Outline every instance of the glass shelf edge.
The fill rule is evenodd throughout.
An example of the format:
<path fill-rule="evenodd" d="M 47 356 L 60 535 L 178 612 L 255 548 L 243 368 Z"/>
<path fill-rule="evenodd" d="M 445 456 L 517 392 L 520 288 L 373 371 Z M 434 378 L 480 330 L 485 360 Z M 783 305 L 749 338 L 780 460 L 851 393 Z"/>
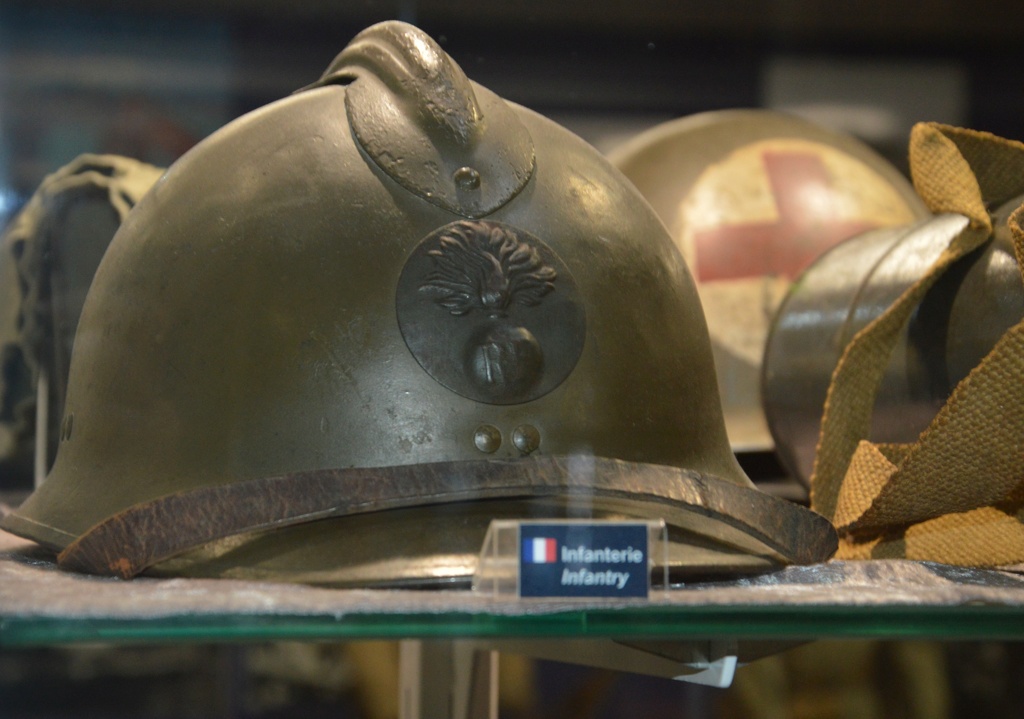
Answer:
<path fill-rule="evenodd" d="M 339 641 L 363 639 L 436 638 L 648 638 L 671 639 L 722 638 L 852 638 L 970 640 L 985 639 L 1024 639 L 1024 609 L 1004 606 L 934 607 L 823 607 L 711 607 L 668 611 L 655 607 L 627 611 L 592 609 L 536 615 L 454 614 L 361 614 L 342 617 L 275 615 L 218 615 L 141 619 L 0 617 L 0 648 L 91 643 L 120 644 L 174 642 L 209 643 L 249 641 Z"/>

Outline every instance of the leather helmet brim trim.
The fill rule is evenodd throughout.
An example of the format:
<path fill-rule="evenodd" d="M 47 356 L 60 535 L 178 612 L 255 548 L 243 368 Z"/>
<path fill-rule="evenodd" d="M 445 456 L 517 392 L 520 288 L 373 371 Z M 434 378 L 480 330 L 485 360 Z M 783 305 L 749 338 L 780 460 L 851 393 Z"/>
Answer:
<path fill-rule="evenodd" d="M 523 459 L 450 462 L 389 467 L 318 470 L 201 488 L 140 503 L 100 522 L 68 546 L 58 557 L 62 568 L 95 574 L 133 577 L 156 564 L 218 539 L 331 518 L 415 507 L 427 507 L 483 500 L 557 498 L 580 506 L 617 500 L 639 505 L 649 519 L 669 518 L 680 510 L 696 512 L 753 538 L 791 563 L 812 563 L 828 559 L 837 545 L 834 528 L 823 517 L 793 503 L 685 469 L 596 457 L 567 456 Z"/>

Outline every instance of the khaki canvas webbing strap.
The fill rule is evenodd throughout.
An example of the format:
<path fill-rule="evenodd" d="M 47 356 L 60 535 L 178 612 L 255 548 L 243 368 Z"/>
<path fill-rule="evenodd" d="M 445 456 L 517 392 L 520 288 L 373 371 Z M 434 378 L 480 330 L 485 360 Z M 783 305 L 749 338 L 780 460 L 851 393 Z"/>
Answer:
<path fill-rule="evenodd" d="M 975 566 L 997 566 L 1024 561 L 1024 321 L 1008 330 L 984 360 L 959 384 L 937 416 L 914 444 L 878 446 L 867 441 L 875 398 L 895 344 L 913 312 L 931 286 L 953 263 L 989 239 L 993 230 L 988 211 L 1024 193 L 1024 145 L 984 133 L 935 124 L 920 124 L 911 132 L 910 161 L 915 187 L 934 213 L 957 212 L 970 221 L 927 272 L 874 321 L 857 334 L 845 350 L 833 374 L 825 406 L 812 479 L 812 508 L 832 519 L 841 536 L 838 558 L 912 558 Z M 1024 206 L 1009 219 L 1019 269 L 1024 266 Z"/>

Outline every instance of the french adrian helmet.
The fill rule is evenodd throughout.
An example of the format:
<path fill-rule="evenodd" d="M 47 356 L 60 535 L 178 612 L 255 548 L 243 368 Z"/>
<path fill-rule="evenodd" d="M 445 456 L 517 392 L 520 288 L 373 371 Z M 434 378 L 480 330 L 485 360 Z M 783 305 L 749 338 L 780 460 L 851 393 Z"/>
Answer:
<path fill-rule="evenodd" d="M 754 489 L 728 448 L 707 331 L 694 283 L 679 252 L 648 204 L 596 151 L 565 130 L 469 81 L 458 66 L 427 36 L 411 26 L 390 21 L 361 32 L 314 85 L 230 123 L 178 160 L 127 217 L 96 274 L 76 336 L 58 455 L 48 480 L 1 526 L 59 552 L 63 567 L 124 576 L 147 573 L 297 581 L 342 586 L 425 586 L 464 583 L 472 574 L 487 525 L 494 518 L 664 518 L 669 528 L 671 569 L 679 576 L 756 570 L 787 563 L 823 561 L 835 549 L 835 533 L 823 517 Z"/>

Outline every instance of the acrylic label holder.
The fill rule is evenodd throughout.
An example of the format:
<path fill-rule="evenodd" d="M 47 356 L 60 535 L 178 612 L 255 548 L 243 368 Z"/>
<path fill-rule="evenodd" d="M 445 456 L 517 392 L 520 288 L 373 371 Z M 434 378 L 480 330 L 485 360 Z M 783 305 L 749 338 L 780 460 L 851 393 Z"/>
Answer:
<path fill-rule="evenodd" d="M 474 591 L 499 597 L 608 599 L 649 598 L 653 591 L 668 591 L 668 551 L 667 530 L 664 521 L 569 520 L 495 520 L 491 522 L 483 544 L 473 584 Z"/>

